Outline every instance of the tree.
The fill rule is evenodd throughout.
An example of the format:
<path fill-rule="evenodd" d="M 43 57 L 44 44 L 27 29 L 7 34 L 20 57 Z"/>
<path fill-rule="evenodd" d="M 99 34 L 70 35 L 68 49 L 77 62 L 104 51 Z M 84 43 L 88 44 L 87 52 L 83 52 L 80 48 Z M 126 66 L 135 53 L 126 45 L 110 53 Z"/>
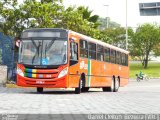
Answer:
<path fill-rule="evenodd" d="M 124 27 L 117 27 L 115 28 L 107 28 L 101 32 L 104 32 L 102 33 L 109 37 L 108 41 L 105 41 L 115 46 L 125 49 L 126 41 L 126 31 Z M 133 28 L 128 28 L 128 32 L 129 40 L 131 39 L 131 36 L 133 36 L 133 32 L 134 33 L 132 29 Z"/>
<path fill-rule="evenodd" d="M 83 14 L 83 13 L 79 11 L 80 10 L 74 7 L 68 7 L 67 10 L 66 8 L 62 14 L 62 16 L 59 23 L 58 22 L 57 27 L 61 27 L 66 29 L 70 29 L 74 31 L 78 32 L 85 35 L 99 39 L 100 37 L 100 32 L 99 30 L 95 28 L 95 25 L 96 23 L 88 21 L 88 19 L 84 19 Z"/>
<path fill-rule="evenodd" d="M 17 8 L 18 4 L 16 1 L 17 0 L 12 1 L 8 2 L 9 1 L 0 2 L 0 8 L 1 14 L 0 12 L 1 20 L 2 20 L 0 24 L 1 29 L 1 33 L 2 32 L 7 35 L 15 35 L 15 32 L 13 31 L 18 31 L 23 27 L 20 25 L 21 19 L 21 14 L 19 9 Z"/>
<path fill-rule="evenodd" d="M 60 17 L 63 10 L 63 6 L 59 5 L 55 2 L 51 3 L 53 2 L 39 2 L 33 1 L 35 2 L 29 1 L 25 1 L 24 4 L 21 5 L 20 8 L 23 12 L 24 14 L 23 18 L 25 19 L 26 27 L 26 28 L 39 27 L 43 27 L 47 28 L 48 26 L 48 28 L 55 27 L 57 23 L 58 22 Z"/>
<path fill-rule="evenodd" d="M 160 56 L 160 43 L 159 43 L 156 45 L 155 46 L 153 49 L 153 53 L 154 51 L 155 56 Z"/>
<path fill-rule="evenodd" d="M 12 2 L 3 1 L 5 2 L 0 2 L 0 8 L 1 12 L 0 15 L 2 20 L 3 18 L 3 22 L 0 22 L 1 32 L 2 32 L 6 35 L 15 36 L 19 36 L 23 30 L 28 29 L 26 28 L 45 27 L 56 27 L 57 22 L 59 19 L 64 8 L 65 7 L 60 4 L 58 4 L 59 0 L 54 0 L 54 2 L 52 2 L 48 0 L 43 0 L 42 3 L 35 0 L 25 0 L 23 4 L 19 5 L 15 0 L 10 1 Z M 62 0 L 60 0 L 61 3 Z"/>
<path fill-rule="evenodd" d="M 149 55 L 151 51 L 153 51 L 156 46 L 160 43 L 160 31 L 159 26 L 154 25 L 150 24 L 142 24 L 144 25 L 140 25 L 137 29 L 131 42 L 132 43 L 130 47 L 131 55 L 134 56 L 138 56 L 141 61 L 144 68 L 147 68 L 148 66 Z"/>
<path fill-rule="evenodd" d="M 117 23 L 113 21 L 112 22 L 110 18 L 99 18 L 98 21 L 100 23 L 99 28 L 101 30 L 105 30 L 107 27 L 107 19 L 109 19 L 108 22 L 109 22 L 108 25 L 109 28 L 115 28 L 120 27 L 120 24 Z"/>
<path fill-rule="evenodd" d="M 98 22 L 99 16 L 97 15 L 91 15 L 93 11 L 89 10 L 89 8 L 88 7 L 80 6 L 77 8 L 79 13 L 82 15 L 83 19 L 88 21 L 94 23 L 94 28 L 99 28 L 97 27 L 101 24 Z"/>
<path fill-rule="evenodd" d="M 91 16 L 92 10 L 91 12 L 88 8 L 82 7 L 77 8 L 73 7 L 69 7 L 66 10 L 62 4 L 59 4 L 59 1 L 62 2 L 62 0 L 40 0 L 42 1 L 34 0 L 25 0 L 23 4 L 19 5 L 15 2 L 8 3 L 6 2 L 0 2 L 0 10 L 2 11 L 1 15 L 4 20 L 4 22 L 0 24 L 4 33 L 4 34 L 14 36 L 19 36 L 22 31 L 29 28 L 54 28 L 58 27 L 59 28 L 70 29 L 81 33 L 98 39 L 102 36 L 100 32 L 97 28 L 98 21 L 98 16 L 96 15 Z M 10 4 L 10 6 L 9 6 L 6 4 Z"/>
<path fill-rule="evenodd" d="M 115 22 L 110 20 L 110 19 L 108 20 L 109 24 L 109 28 L 107 28 L 107 19 L 105 18 L 99 18 L 98 21 L 100 25 L 99 24 L 99 28 L 101 32 L 101 38 L 103 41 L 119 47 L 124 48 L 125 48 L 123 43 L 124 43 L 125 32 L 125 28 L 119 26 L 121 25 Z"/>

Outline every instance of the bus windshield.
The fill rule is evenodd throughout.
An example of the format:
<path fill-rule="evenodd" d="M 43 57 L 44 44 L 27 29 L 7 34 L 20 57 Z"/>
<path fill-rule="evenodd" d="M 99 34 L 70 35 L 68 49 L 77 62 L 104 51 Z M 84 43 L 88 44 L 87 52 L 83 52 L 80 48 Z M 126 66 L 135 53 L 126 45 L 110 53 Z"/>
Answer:
<path fill-rule="evenodd" d="M 18 62 L 23 64 L 34 65 L 57 65 L 66 64 L 67 62 L 67 41 L 59 38 L 60 39 L 44 40 L 22 40 L 20 47 L 19 55 L 19 59 Z"/>

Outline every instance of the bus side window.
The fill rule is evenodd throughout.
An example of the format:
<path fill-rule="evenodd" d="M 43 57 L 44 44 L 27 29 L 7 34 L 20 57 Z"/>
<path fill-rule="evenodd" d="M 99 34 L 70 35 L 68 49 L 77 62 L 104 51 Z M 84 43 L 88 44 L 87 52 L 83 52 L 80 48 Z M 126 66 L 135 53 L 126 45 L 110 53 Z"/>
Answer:
<path fill-rule="evenodd" d="M 89 57 L 91 59 L 95 59 L 96 61 L 96 44 L 90 42 L 88 43 Z"/>
<path fill-rule="evenodd" d="M 70 65 L 74 65 L 74 64 L 78 63 L 78 44 L 74 42 L 71 42 L 70 45 Z"/>
<path fill-rule="evenodd" d="M 128 55 L 126 53 L 125 58 L 125 65 L 128 66 Z"/>
<path fill-rule="evenodd" d="M 81 38 L 80 43 L 80 57 L 88 58 L 88 44 L 86 40 L 82 40 Z"/>
<path fill-rule="evenodd" d="M 121 53 L 117 51 L 116 52 L 116 62 L 117 64 L 121 64 Z"/>
<path fill-rule="evenodd" d="M 111 49 L 111 63 L 116 63 L 116 54 L 115 50 Z"/>
<path fill-rule="evenodd" d="M 104 50 L 103 46 L 97 44 L 97 60 L 104 61 Z"/>
<path fill-rule="evenodd" d="M 125 54 L 123 52 L 121 55 L 121 63 L 124 67 L 125 63 Z"/>
<path fill-rule="evenodd" d="M 122 54 L 123 53 L 119 52 L 119 63 L 121 66 L 122 62 L 121 64 L 121 58 Z"/>
<path fill-rule="evenodd" d="M 105 56 L 105 58 L 104 58 L 106 62 L 110 62 L 110 48 L 105 48 L 104 52 Z"/>

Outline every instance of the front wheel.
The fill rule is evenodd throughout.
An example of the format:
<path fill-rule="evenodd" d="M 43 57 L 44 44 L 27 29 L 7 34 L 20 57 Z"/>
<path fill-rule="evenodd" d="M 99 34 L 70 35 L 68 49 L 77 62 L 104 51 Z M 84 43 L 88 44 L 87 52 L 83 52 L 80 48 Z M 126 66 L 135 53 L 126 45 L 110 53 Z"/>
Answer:
<path fill-rule="evenodd" d="M 42 93 L 43 91 L 43 87 L 38 87 L 37 90 L 38 93 Z"/>
<path fill-rule="evenodd" d="M 88 92 L 89 91 L 89 87 L 82 87 L 81 91 L 84 92 Z"/>
<path fill-rule="evenodd" d="M 81 78 L 79 81 L 79 84 L 77 88 L 75 88 L 75 94 L 80 94 L 81 92 L 83 82 Z"/>

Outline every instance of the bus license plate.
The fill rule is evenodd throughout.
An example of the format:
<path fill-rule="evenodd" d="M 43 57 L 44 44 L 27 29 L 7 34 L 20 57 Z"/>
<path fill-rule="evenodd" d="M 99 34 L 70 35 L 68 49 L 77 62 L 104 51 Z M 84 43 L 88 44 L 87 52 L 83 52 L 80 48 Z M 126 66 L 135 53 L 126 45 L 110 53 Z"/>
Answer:
<path fill-rule="evenodd" d="M 37 82 L 36 80 L 36 84 L 44 84 L 46 82 L 42 81 L 38 80 Z"/>

